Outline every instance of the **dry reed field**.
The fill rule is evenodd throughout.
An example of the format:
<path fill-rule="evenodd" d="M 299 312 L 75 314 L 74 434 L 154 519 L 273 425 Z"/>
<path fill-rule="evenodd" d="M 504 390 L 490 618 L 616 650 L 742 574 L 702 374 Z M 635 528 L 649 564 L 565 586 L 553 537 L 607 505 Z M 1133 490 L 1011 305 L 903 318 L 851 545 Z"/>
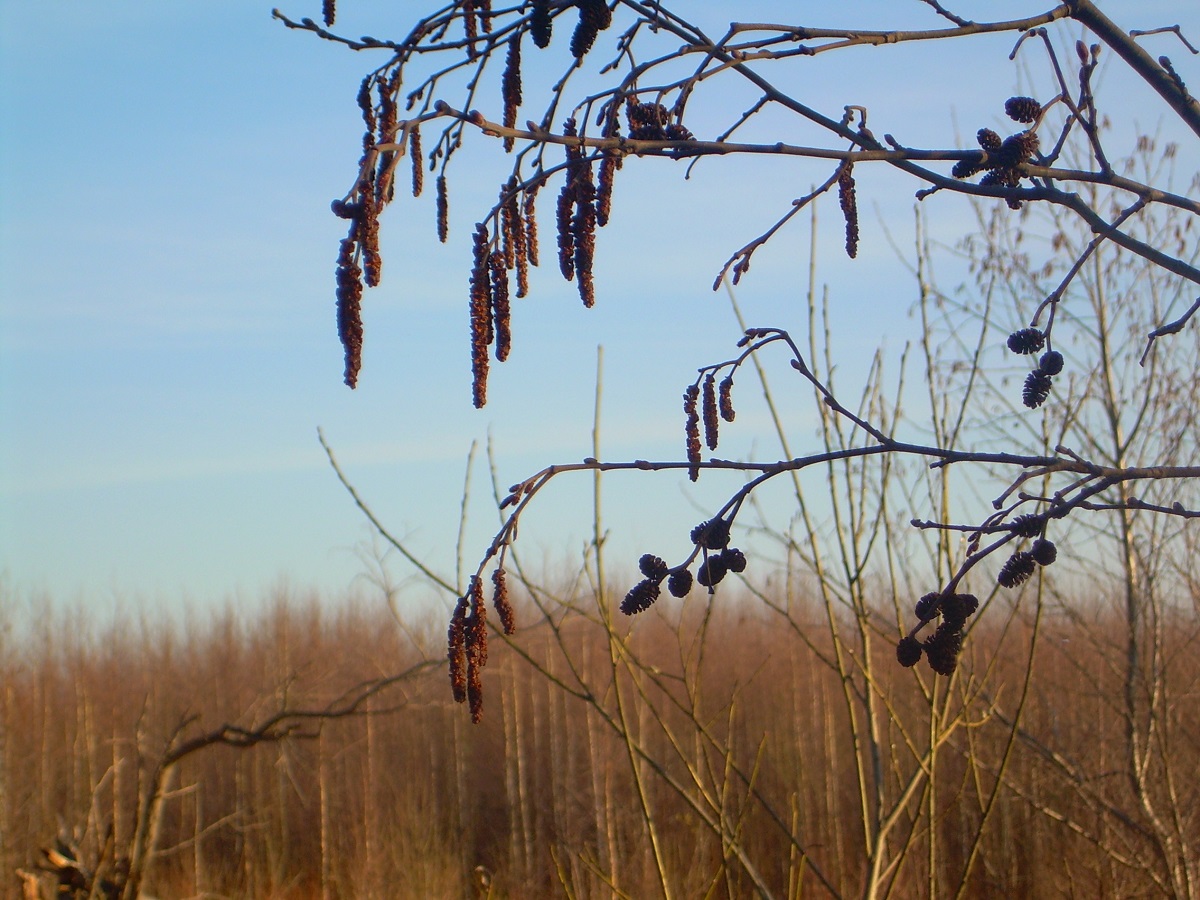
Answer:
<path fill-rule="evenodd" d="M 974 629 L 958 675 L 949 682 L 895 664 L 893 644 L 879 640 L 855 667 L 870 674 L 884 713 L 871 721 L 830 662 L 838 650 L 822 606 L 796 599 L 786 618 L 731 590 L 711 600 L 703 594 L 614 630 L 584 602 L 522 609 L 523 628 L 508 645 L 492 640 L 484 722 L 476 727 L 450 697 L 442 663 L 373 696 L 356 716 L 305 724 L 283 739 L 249 747 L 213 746 L 184 758 L 163 802 L 163 825 L 146 888 L 157 897 L 706 897 L 863 896 L 875 859 L 882 860 L 878 896 L 1076 897 L 1168 895 L 1170 877 L 1144 807 L 1126 772 L 1119 615 L 1098 598 L 1085 618 L 1049 604 L 1036 624 L 1030 597 L 1012 611 L 995 608 Z M 16 876 L 61 829 L 72 830 L 81 854 L 95 859 L 109 834 L 118 849 L 129 842 L 149 769 L 177 729 L 186 735 L 227 722 L 251 725 L 279 708 L 319 708 L 354 685 L 441 654 L 441 616 L 403 629 L 381 602 L 324 606 L 280 592 L 255 617 L 228 611 L 182 628 L 125 619 L 89 629 L 62 612 L 43 618 L 18 645 L 10 628 L 4 648 L 0 815 L 5 896 L 20 897 Z M 1200 762 L 1194 616 L 1163 620 L 1159 690 L 1172 689 L 1151 740 L 1172 741 L 1161 759 L 1151 754 L 1152 782 L 1173 794 L 1172 816 L 1182 848 L 1199 840 L 1194 774 Z"/>

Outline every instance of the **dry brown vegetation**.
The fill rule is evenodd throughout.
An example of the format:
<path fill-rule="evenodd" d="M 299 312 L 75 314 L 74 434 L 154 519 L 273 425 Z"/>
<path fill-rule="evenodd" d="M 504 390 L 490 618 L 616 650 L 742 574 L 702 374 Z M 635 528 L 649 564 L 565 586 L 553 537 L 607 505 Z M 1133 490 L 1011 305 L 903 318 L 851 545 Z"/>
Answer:
<path fill-rule="evenodd" d="M 607 631 L 601 619 L 563 606 L 507 646 L 494 642 L 486 682 L 490 705 L 482 726 L 471 726 L 446 694 L 443 667 L 373 699 L 370 714 L 328 722 L 311 734 L 245 750 L 215 747 L 186 759 L 165 807 L 163 834 L 148 890 L 161 896 L 350 897 L 469 897 L 490 879 L 492 896 L 653 896 L 661 893 L 660 864 L 672 897 L 860 895 L 868 864 L 854 746 L 838 673 L 820 658 L 834 652 L 821 604 L 794 598 L 788 620 L 728 593 L 660 609 L 625 638 Z M 944 733 L 932 784 L 913 793 L 890 836 L 890 897 L 954 894 L 986 810 L 992 808 L 965 888 L 967 896 L 1154 896 L 1162 869 L 1124 772 L 1120 606 L 1096 597 L 1070 617 L 1046 600 L 1020 729 L 1008 749 L 1035 630 L 1032 588 L 1005 631 L 1005 613 L 995 608 L 976 627 L 946 709 L 964 713 L 964 726 Z M 102 630 L 83 628 L 65 612 L 42 619 L 29 639 L 4 649 L 1 817 L 6 896 L 19 896 L 13 873 L 64 824 L 77 828 L 85 853 L 113 829 L 117 846 L 128 840 L 140 767 L 189 715 L 203 728 L 222 721 L 252 722 L 287 693 L 294 704 L 326 704 L 349 685 L 419 660 L 423 652 L 382 606 L 347 605 L 330 614 L 315 601 L 279 595 L 255 618 L 228 611 L 184 630 L 121 620 Z M 915 679 L 938 691 L 941 681 L 888 664 L 871 667 L 889 715 L 878 762 L 882 793 L 890 802 L 929 743 L 931 704 Z M 1164 684 L 1200 684 L 1194 618 L 1168 615 L 1162 624 Z M 1200 764 L 1200 696 L 1189 686 L 1170 698 L 1175 773 L 1193 773 Z M 1181 836 L 1192 845 L 1200 838 L 1194 778 L 1174 783 Z M 613 672 L 621 682 L 630 741 L 623 740 Z M 979 694 L 975 672 L 991 664 L 988 691 Z M 990 799 L 1001 767 L 1004 786 Z"/>

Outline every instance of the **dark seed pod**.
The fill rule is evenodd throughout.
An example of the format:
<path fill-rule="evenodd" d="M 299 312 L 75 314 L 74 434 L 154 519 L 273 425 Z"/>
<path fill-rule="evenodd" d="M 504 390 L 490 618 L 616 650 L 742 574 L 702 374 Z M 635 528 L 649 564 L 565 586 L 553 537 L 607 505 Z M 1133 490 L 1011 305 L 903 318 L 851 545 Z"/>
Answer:
<path fill-rule="evenodd" d="M 909 668 L 915 665 L 921 658 L 923 651 L 921 643 L 914 636 L 906 636 L 899 641 L 896 650 L 897 659 L 901 666 Z"/>
<path fill-rule="evenodd" d="M 961 630 L 966 622 L 967 618 L 977 610 L 979 601 L 974 595 L 966 594 L 952 594 L 943 598 L 941 606 L 942 619 L 944 624 Z"/>
<path fill-rule="evenodd" d="M 552 20 L 550 12 L 551 0 L 532 0 L 532 9 L 529 22 L 531 34 L 536 46 L 543 49 L 549 45 L 552 33 Z"/>
<path fill-rule="evenodd" d="M 1021 177 L 1019 172 L 1011 166 L 1004 166 L 989 170 L 978 183 L 982 186 L 1013 188 L 1018 187 Z"/>
<path fill-rule="evenodd" d="M 718 517 L 701 523 L 692 529 L 690 536 L 691 542 L 708 550 L 721 550 L 728 546 L 730 535 L 730 522 Z"/>
<path fill-rule="evenodd" d="M 1050 350 L 1042 354 L 1039 360 L 1038 368 L 1047 376 L 1056 376 L 1062 371 L 1064 363 L 1062 354 L 1057 351 Z"/>
<path fill-rule="evenodd" d="M 659 582 L 651 580 L 643 580 L 633 587 L 627 594 L 620 605 L 620 611 L 626 615 L 631 615 L 642 612 L 650 607 L 658 598 L 660 594 Z"/>
<path fill-rule="evenodd" d="M 994 131 L 988 128 L 981 128 L 977 133 L 977 140 L 981 147 L 990 153 L 1000 150 L 1003 142 L 999 135 Z"/>
<path fill-rule="evenodd" d="M 955 671 L 962 644 L 962 632 L 958 629 L 942 623 L 933 635 L 925 641 L 923 647 L 928 664 L 933 671 L 944 676 L 949 676 Z"/>
<path fill-rule="evenodd" d="M 701 585 L 710 587 L 719 583 L 724 577 L 728 570 L 727 566 L 722 555 L 713 555 L 707 557 L 698 570 L 695 580 Z"/>
<path fill-rule="evenodd" d="M 1008 99 L 1005 103 L 1005 111 L 1008 116 L 1015 121 L 1026 124 L 1034 122 L 1041 112 L 1041 106 L 1033 97 L 1015 96 Z"/>
<path fill-rule="evenodd" d="M 1026 355 L 1038 352 L 1044 346 L 1045 334 L 1039 329 L 1031 327 L 1026 327 L 1010 334 L 1007 340 L 1007 346 L 1014 353 Z"/>
<path fill-rule="evenodd" d="M 646 578 L 659 582 L 668 576 L 669 568 L 667 563 L 659 557 L 648 553 L 642 556 L 639 560 L 639 569 Z"/>
<path fill-rule="evenodd" d="M 1036 514 L 1021 515 L 1010 523 L 1011 530 L 1022 537 L 1033 538 L 1038 537 L 1041 533 L 1044 526 L 1044 518 Z"/>
<path fill-rule="evenodd" d="M 1022 397 L 1023 404 L 1029 408 L 1034 409 L 1040 406 L 1048 399 L 1052 386 L 1052 378 L 1039 369 L 1034 369 L 1027 377 L 1023 386 Z"/>
<path fill-rule="evenodd" d="M 575 59 L 581 59 L 591 49 L 599 32 L 607 28 L 611 24 L 612 14 L 605 0 L 576 0 L 580 13 L 579 21 L 571 39 L 570 50 Z"/>
<path fill-rule="evenodd" d="M 1017 157 L 1021 161 L 1029 160 L 1039 150 L 1040 142 L 1037 133 L 1031 130 L 1027 130 L 1012 136 L 1005 141 L 1006 145 L 1011 141 Z"/>
<path fill-rule="evenodd" d="M 727 548 L 722 550 L 720 556 L 729 571 L 736 573 L 740 573 L 745 570 L 747 563 L 746 557 L 743 552 L 736 548 Z"/>
<path fill-rule="evenodd" d="M 678 568 L 671 571 L 670 575 L 667 582 L 669 591 L 673 597 L 681 598 L 685 596 L 690 592 L 693 582 L 693 578 L 691 572 L 685 568 Z"/>
<path fill-rule="evenodd" d="M 1044 566 L 1051 565 L 1057 559 L 1057 550 L 1055 544 L 1051 541 L 1040 537 L 1039 539 L 1034 541 L 1030 548 L 1030 554 L 1037 564 Z"/>
<path fill-rule="evenodd" d="M 914 610 L 916 616 L 921 622 L 929 621 L 937 615 L 939 610 L 941 595 L 939 592 L 932 592 L 924 595 L 919 599 L 915 605 Z"/>
<path fill-rule="evenodd" d="M 1007 588 L 1013 588 L 1023 583 L 1035 572 L 1036 564 L 1033 554 L 1022 551 L 1013 554 L 1002 567 L 997 577 L 998 584 Z"/>
<path fill-rule="evenodd" d="M 953 177 L 959 179 L 964 179 L 973 176 L 982 170 L 982 155 L 975 152 L 972 156 L 959 160 L 954 166 L 951 171 Z"/>
<path fill-rule="evenodd" d="M 664 133 L 665 138 L 669 140 L 682 141 L 691 141 L 695 140 L 694 134 L 688 129 L 680 123 L 672 122 L 666 125 Z M 687 154 L 678 154 L 682 156 Z"/>

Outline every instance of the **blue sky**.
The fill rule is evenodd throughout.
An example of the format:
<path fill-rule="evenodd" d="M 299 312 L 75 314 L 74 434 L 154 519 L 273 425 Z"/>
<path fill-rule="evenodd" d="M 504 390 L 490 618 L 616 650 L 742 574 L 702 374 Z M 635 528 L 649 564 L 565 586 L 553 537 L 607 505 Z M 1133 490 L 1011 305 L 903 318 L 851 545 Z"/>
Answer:
<path fill-rule="evenodd" d="M 335 594 L 361 585 L 372 532 L 330 471 L 316 437 L 322 427 L 349 475 L 383 520 L 436 568 L 452 576 L 465 464 L 472 441 L 479 445 L 465 551 L 470 569 L 496 524 L 483 448 L 490 436 L 504 486 L 546 464 L 589 456 L 597 345 L 605 346 L 603 456 L 678 458 L 682 451 L 679 397 L 698 365 L 729 357 L 738 332 L 724 295 L 708 290 L 721 263 L 826 173 L 808 164 L 734 160 L 700 167 L 686 184 L 679 164 L 655 160 L 627 166 L 615 194 L 614 226 L 598 237 L 598 307 L 583 311 L 572 286 L 544 270 L 516 314 L 513 358 L 494 369 L 485 411 L 471 409 L 465 295 L 471 223 L 490 206 L 507 164 L 492 147 L 452 174 L 452 235 L 446 247 L 434 239 L 432 200 L 399 199 L 384 216 L 384 284 L 365 296 L 366 350 L 359 390 L 344 388 L 333 314 L 333 264 L 343 227 L 327 209 L 351 182 L 361 128 L 352 98 L 371 60 L 288 30 L 270 18 L 270 5 L 247 2 L 18 3 L 0 0 L 0 545 L 0 580 L 11 594 L 102 607 L 113 602 L 173 606 L 258 598 L 281 583 Z M 819 104 L 868 103 L 874 128 L 934 146 L 992 121 L 1017 83 L 1008 37 L 944 49 L 948 56 L 869 50 L 822 59 Z M 837 347 L 850 360 L 863 360 L 882 339 L 896 353 L 915 332 L 908 311 L 915 294 L 877 226 L 864 216 L 863 252 L 853 265 L 843 257 L 837 208 L 824 206 L 819 269 L 837 304 Z M 737 484 L 733 475 L 692 486 L 670 476 L 610 476 L 605 498 L 615 553 L 683 554 L 689 525 Z M 801 328 L 808 237 L 795 225 L 758 256 L 738 295 L 753 323 Z M 590 530 L 590 478 L 553 487 L 522 533 L 528 554 L 576 561 Z M 937 26 L 927 6 L 889 2 L 767 4 L 807 23 L 870 25 L 880 18 Z M 903 240 L 911 230 L 912 182 L 861 171 L 858 194 Z M 1195 41 L 1200 17 L 1191 3 L 1110 2 L 1103 7 L 1129 28 L 1181 23 Z M 340 17 L 347 34 L 402 32 L 407 4 L 341 2 Z M 764 415 L 749 396 L 725 456 L 778 455 L 754 429 Z M 1168 35 L 1152 46 L 1200 83 L 1200 70 Z M 966 207 L 948 200 L 937 219 L 951 241 L 968 222 Z M 795 401 L 797 435 L 812 435 L 806 391 L 781 380 Z M 283 4 L 292 17 L 318 16 L 319 3 Z M 1004 4 L 1011 15 L 1037 10 L 1037 3 Z M 958 6 L 981 17 L 991 3 Z M 398 581 L 412 571 L 392 560 Z"/>

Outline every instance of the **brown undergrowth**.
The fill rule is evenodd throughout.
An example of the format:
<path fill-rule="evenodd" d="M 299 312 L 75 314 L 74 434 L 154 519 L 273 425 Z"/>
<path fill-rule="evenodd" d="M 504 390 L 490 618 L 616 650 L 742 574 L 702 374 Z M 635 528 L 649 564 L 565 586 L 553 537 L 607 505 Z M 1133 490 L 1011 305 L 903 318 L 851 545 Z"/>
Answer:
<path fill-rule="evenodd" d="M 860 895 L 865 875 L 861 813 L 845 705 L 836 673 L 817 656 L 831 651 L 823 608 L 794 597 L 789 616 L 811 645 L 760 603 L 726 593 L 663 603 L 615 642 L 623 665 L 613 666 L 606 627 L 591 598 L 549 606 L 548 620 L 527 604 L 524 630 L 505 643 L 494 635 L 485 681 L 491 700 L 481 726 L 470 726 L 446 694 L 442 668 L 370 701 L 369 714 L 331 721 L 278 743 L 246 749 L 219 747 L 188 757 L 165 807 L 163 834 L 148 888 L 158 896 L 352 897 L 561 896 L 656 896 L 662 892 L 659 866 L 674 896 Z M 339 605 L 337 612 L 281 593 L 250 617 L 227 610 L 206 623 L 173 629 L 124 619 L 93 629 L 62 612 L 43 617 L 18 644 L 11 630 L 4 646 L 0 810 L 5 896 L 19 896 L 14 873 L 66 824 L 86 851 L 112 829 L 117 847 L 128 837 L 140 766 L 187 716 L 208 727 L 223 721 L 250 723 L 285 696 L 295 706 L 327 703 L 350 686 L 440 652 L 439 621 L 407 631 L 380 605 Z M 1120 646 L 1120 611 L 1096 599 L 1085 614 L 1043 616 L 1029 700 L 970 878 L 970 896 L 1140 896 L 1155 892 L 1153 852 L 1123 798 Z M 999 614 L 980 619 L 950 690 L 960 692 L 970 727 L 954 730 L 937 759 L 934 876 L 929 878 L 927 799 L 913 798 L 910 822 L 895 829 L 893 897 L 923 896 L 931 883 L 955 886 L 1001 765 L 1025 671 L 1033 618 L 1020 610 L 1002 635 Z M 928 706 L 913 679 L 932 676 L 886 664 L 893 647 L 881 640 L 873 672 L 890 707 L 879 763 L 882 783 L 902 783 L 928 734 Z M 1200 677 L 1190 617 L 1164 622 L 1165 683 L 1194 685 Z M 1200 699 L 1192 690 L 1173 697 L 1170 713 L 1183 723 L 1200 721 Z M 1181 772 L 1200 766 L 1200 742 L 1174 746 Z M 973 670 L 986 662 L 996 667 L 984 695 L 972 694 Z M 660 859 L 652 858 L 643 803 L 659 833 Z M 623 718 L 613 714 L 614 676 L 630 707 Z M 1179 810 L 1195 809 L 1195 786 L 1181 784 Z M 1194 818 L 1183 826 L 1193 843 L 1200 835 Z"/>

